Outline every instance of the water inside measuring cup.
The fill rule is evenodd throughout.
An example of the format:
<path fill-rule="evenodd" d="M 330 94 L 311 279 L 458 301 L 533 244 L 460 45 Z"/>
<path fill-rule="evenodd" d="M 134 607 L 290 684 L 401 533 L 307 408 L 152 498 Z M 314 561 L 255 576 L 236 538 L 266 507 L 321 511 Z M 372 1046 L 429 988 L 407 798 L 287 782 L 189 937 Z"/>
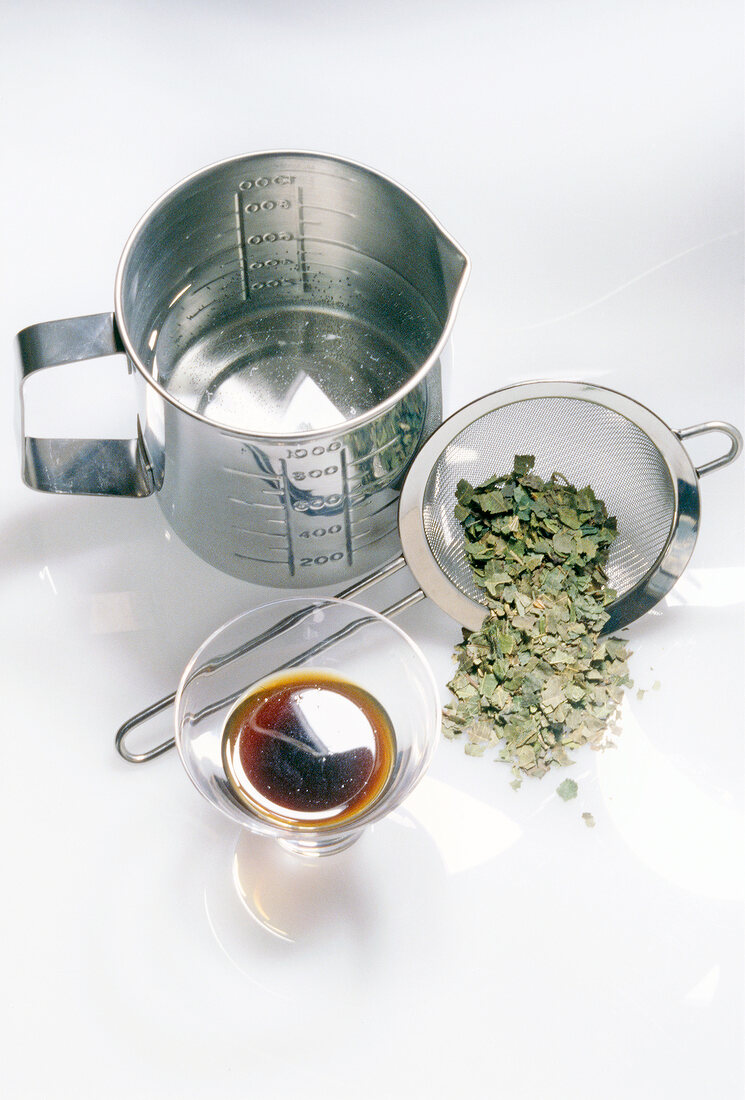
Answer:
<path fill-rule="evenodd" d="M 243 430 L 288 434 L 338 425 L 375 407 L 402 387 L 419 366 L 388 336 L 341 309 L 290 305 L 262 313 L 240 314 L 207 332 L 178 357 L 163 383 L 171 395 L 183 405 L 219 423 Z"/>

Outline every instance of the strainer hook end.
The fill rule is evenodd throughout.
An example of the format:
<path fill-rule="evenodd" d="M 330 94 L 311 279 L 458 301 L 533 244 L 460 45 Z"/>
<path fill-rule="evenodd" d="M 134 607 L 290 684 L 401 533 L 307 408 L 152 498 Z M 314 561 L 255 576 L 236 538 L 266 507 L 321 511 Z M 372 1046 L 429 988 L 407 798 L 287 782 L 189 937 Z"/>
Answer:
<path fill-rule="evenodd" d="M 739 456 L 743 447 L 743 437 L 739 430 L 729 423 L 720 421 L 709 421 L 676 431 L 678 438 L 682 440 L 687 438 L 712 432 L 717 432 L 727 435 L 730 440 L 730 448 L 725 454 L 696 468 L 696 473 L 699 478 L 706 474 L 730 464 Z"/>

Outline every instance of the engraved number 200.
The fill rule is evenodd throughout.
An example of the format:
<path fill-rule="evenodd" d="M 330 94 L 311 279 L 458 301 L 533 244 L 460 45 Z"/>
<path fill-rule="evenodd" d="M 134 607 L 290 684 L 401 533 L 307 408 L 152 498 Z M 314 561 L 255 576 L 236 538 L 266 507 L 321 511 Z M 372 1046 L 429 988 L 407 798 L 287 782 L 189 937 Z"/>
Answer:
<path fill-rule="evenodd" d="M 320 565 L 341 560 L 344 556 L 342 552 L 335 552 L 329 555 L 319 555 L 315 557 L 304 557 L 300 559 L 300 566 Z"/>

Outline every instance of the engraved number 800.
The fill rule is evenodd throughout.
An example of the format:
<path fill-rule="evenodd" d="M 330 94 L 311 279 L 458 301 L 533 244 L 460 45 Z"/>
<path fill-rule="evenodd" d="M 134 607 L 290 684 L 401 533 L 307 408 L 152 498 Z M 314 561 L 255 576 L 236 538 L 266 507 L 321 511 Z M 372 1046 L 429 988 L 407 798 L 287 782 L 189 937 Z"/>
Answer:
<path fill-rule="evenodd" d="M 303 481 L 307 477 L 315 479 L 325 475 L 328 476 L 332 475 L 338 471 L 339 467 L 335 465 L 321 469 L 321 468 L 308 471 L 296 471 L 291 474 L 292 478 L 298 482 Z"/>

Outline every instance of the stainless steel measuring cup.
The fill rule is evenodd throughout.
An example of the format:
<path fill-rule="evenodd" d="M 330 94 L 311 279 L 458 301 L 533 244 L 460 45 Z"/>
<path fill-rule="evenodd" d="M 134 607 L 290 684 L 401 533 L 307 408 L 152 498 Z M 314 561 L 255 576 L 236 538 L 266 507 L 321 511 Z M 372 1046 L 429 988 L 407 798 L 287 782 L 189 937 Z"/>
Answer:
<path fill-rule="evenodd" d="M 171 527 L 192 550 L 222 571 L 262 585 L 301 588 L 335 583 L 362 575 L 399 552 L 397 509 L 400 484 L 417 450 L 442 419 L 441 375 L 452 325 L 470 265 L 466 256 L 415 196 L 376 171 L 334 156 L 290 151 L 256 153 L 225 160 L 191 175 L 162 196 L 143 216 L 126 243 L 116 274 L 114 312 L 36 324 L 19 333 L 23 379 L 45 367 L 122 352 L 126 355 L 138 389 L 138 422 L 131 440 L 23 439 L 23 478 L 30 487 L 47 492 L 144 497 L 154 493 Z"/>

